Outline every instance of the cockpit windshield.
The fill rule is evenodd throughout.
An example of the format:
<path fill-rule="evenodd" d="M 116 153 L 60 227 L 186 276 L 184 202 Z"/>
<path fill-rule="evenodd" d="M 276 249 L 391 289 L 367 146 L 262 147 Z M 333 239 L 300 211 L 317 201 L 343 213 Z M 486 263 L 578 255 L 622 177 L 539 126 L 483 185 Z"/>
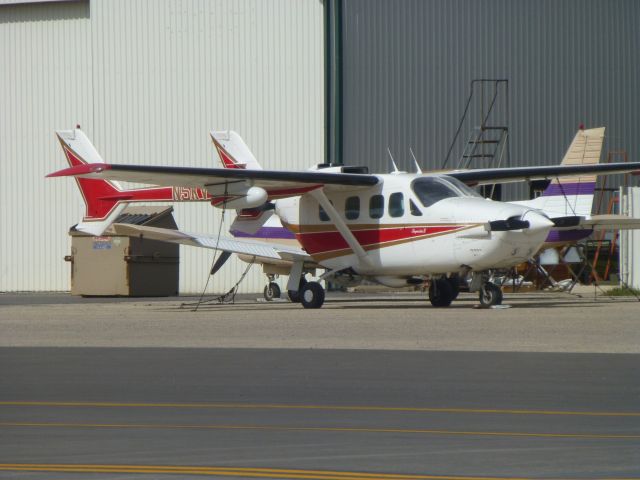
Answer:
<path fill-rule="evenodd" d="M 425 207 L 429 207 L 437 202 L 446 198 L 459 197 L 470 197 L 483 198 L 477 192 L 458 180 L 452 177 L 440 176 L 431 176 L 415 179 L 412 184 L 412 189 Z"/>

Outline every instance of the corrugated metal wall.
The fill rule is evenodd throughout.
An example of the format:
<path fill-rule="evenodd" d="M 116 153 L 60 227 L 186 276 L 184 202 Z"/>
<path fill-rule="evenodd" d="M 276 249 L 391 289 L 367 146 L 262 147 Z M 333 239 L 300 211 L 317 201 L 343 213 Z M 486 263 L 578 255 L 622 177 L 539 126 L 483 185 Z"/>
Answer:
<path fill-rule="evenodd" d="M 412 169 L 411 146 L 424 168 L 440 168 L 465 107 L 471 80 L 477 78 L 509 78 L 509 123 L 511 134 L 511 166 L 558 163 L 580 124 L 608 127 L 604 150 L 626 149 L 633 160 L 640 160 L 640 137 L 637 132 L 640 124 L 640 63 L 638 59 L 640 44 L 637 21 L 640 17 L 640 2 L 632 0 L 483 0 L 407 0 L 392 2 L 384 0 L 343 0 L 344 98 L 344 163 L 370 165 L 373 171 L 389 171 L 387 146 L 404 169 Z M 467 140 L 471 124 L 466 124 L 460 135 Z M 526 195 L 522 187 L 511 195 Z"/>
<path fill-rule="evenodd" d="M 68 290 L 70 269 L 63 257 L 70 253 L 66 230 L 80 219 L 84 210 L 71 182 L 45 181 L 45 175 L 66 164 L 53 130 L 72 126 L 79 121 L 91 133 L 93 126 L 91 35 L 88 2 L 0 6 L 0 13 L 0 168 L 0 291 L 15 290 Z"/>
<path fill-rule="evenodd" d="M 238 130 L 264 166 L 276 169 L 302 169 L 324 158 L 323 47 L 323 5 L 318 0 L 164 0 L 155 2 L 115 0 L 84 3 L 0 7 L 0 51 L 6 67 L 1 72 L 3 84 L 12 87 L 0 89 L 0 103 L 10 107 L 0 110 L 2 141 L 0 147 L 2 216 L 0 290 L 67 290 L 70 267 L 61 260 L 69 251 L 66 229 L 80 219 L 81 211 L 70 180 L 43 180 L 46 173 L 64 166 L 64 159 L 52 131 L 80 123 L 107 162 L 196 166 L 218 166 L 208 134 L 209 128 Z M 182 246 L 181 292 L 199 292 L 204 287 L 213 252 Z M 177 205 L 175 216 L 181 229 L 216 233 L 221 211 L 202 204 Z M 245 265 L 235 259 L 223 268 L 208 290 L 220 292 L 232 287 Z M 264 279 L 257 266 L 242 286 L 242 291 L 262 291 Z"/>
<path fill-rule="evenodd" d="M 302 1 L 282 0 L 165 0 L 153 2 L 117 0 L 93 3 L 91 12 L 94 65 L 95 110 L 94 141 L 107 161 L 174 165 L 219 166 L 208 133 L 210 129 L 235 129 L 240 133 L 263 166 L 276 169 L 304 169 L 311 163 L 321 162 L 323 157 L 323 27 L 322 4 L 315 0 Z M 213 251 L 181 247 L 181 291 L 201 292 L 211 264 Z M 202 204 L 178 204 L 174 210 L 179 227 L 189 231 L 217 233 L 220 211 Z M 234 258 L 220 272 L 210 290 L 219 291 L 231 288 L 246 266 Z M 257 266 L 242 286 L 243 291 L 262 291 L 265 281 Z"/>

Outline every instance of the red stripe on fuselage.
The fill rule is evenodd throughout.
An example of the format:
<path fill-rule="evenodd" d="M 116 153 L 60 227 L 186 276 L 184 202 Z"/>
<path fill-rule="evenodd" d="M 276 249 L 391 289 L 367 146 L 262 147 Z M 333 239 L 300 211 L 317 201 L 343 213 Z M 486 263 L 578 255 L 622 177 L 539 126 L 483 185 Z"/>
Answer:
<path fill-rule="evenodd" d="M 383 227 L 367 230 L 351 230 L 362 247 L 366 249 L 380 248 L 387 243 L 416 240 L 452 232 L 468 227 L 468 225 L 420 225 L 416 226 Z M 322 232 L 302 232 L 296 234 L 297 239 L 309 254 L 314 255 L 338 250 L 349 249 L 348 244 L 338 231 L 326 231 Z M 301 230 L 304 230 L 304 226 L 300 226 Z"/>

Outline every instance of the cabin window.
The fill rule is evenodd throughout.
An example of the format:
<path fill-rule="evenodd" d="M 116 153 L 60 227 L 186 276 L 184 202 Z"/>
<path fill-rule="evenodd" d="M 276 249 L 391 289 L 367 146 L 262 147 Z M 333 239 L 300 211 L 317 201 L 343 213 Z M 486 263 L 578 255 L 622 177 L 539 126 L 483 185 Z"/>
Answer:
<path fill-rule="evenodd" d="M 319 206 L 319 217 L 321 221 L 328 221 L 330 220 L 329 217 L 324 209 L 320 204 Z"/>
<path fill-rule="evenodd" d="M 422 216 L 422 213 L 418 207 L 411 198 L 410 201 L 410 210 L 412 215 L 415 216 Z"/>
<path fill-rule="evenodd" d="M 415 180 L 412 184 L 413 190 L 424 207 L 428 207 L 446 198 L 465 197 L 471 197 L 482 198 L 478 193 L 455 178 L 442 176 L 443 177 L 433 176 L 428 177 L 422 177 Z"/>
<path fill-rule="evenodd" d="M 322 205 L 319 204 L 319 217 L 321 221 L 329 221 L 330 219 L 328 215 L 322 206 Z M 331 205 L 333 205 L 333 201 L 330 200 Z"/>
<path fill-rule="evenodd" d="M 375 195 L 370 198 L 369 207 L 369 214 L 372 219 L 377 219 L 382 217 L 384 213 L 384 195 Z"/>
<path fill-rule="evenodd" d="M 353 196 L 347 198 L 345 202 L 345 218 L 351 220 L 355 220 L 359 218 L 360 212 L 360 198 L 357 196 Z"/>
<path fill-rule="evenodd" d="M 404 198 L 403 193 L 399 192 L 391 194 L 389 204 L 389 215 L 392 217 L 400 217 L 404 215 Z"/>

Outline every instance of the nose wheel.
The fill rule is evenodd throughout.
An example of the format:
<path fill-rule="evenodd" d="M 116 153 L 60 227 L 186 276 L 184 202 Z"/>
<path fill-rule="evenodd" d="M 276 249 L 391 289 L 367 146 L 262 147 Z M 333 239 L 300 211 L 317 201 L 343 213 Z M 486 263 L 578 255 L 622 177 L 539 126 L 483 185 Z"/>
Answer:
<path fill-rule="evenodd" d="M 277 298 L 280 298 L 281 292 L 280 288 L 278 284 L 274 282 L 270 282 L 264 287 L 263 294 L 264 298 L 268 301 L 272 301 Z"/>
<path fill-rule="evenodd" d="M 495 305 L 501 305 L 503 298 L 503 294 L 501 289 L 496 285 L 490 282 L 486 282 L 481 286 L 479 293 L 479 300 L 481 305 L 489 307 Z"/>

